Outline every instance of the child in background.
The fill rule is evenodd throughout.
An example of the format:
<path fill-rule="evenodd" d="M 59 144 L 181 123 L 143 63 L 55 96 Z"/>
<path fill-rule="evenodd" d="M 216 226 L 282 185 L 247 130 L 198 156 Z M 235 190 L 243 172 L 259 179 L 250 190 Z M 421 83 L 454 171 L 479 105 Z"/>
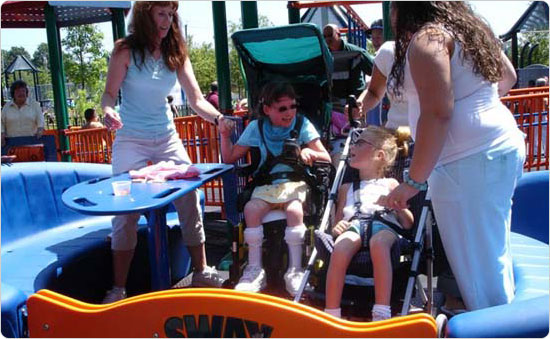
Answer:
<path fill-rule="evenodd" d="M 244 208 L 244 214 L 247 227 L 244 232 L 244 240 L 248 247 L 248 265 L 235 289 L 239 290 L 257 292 L 265 287 L 266 276 L 262 266 L 261 252 L 263 239 L 262 219 L 270 210 L 281 209 L 286 212 L 287 222 L 285 237 L 289 250 L 289 267 L 284 276 L 286 289 L 292 295 L 296 294 L 304 273 L 301 260 L 306 227 L 303 223 L 303 207 L 308 187 L 304 181 L 290 181 L 286 179 L 278 179 L 267 185 L 256 187 Z M 275 156 L 281 155 L 284 141 L 290 138 L 299 118 L 297 112 L 296 95 L 291 85 L 285 82 L 271 82 L 264 86 L 260 94 L 259 118 L 249 124 L 235 145 L 230 140 L 231 130 L 220 129 L 223 162 L 233 163 L 245 155 L 251 147 L 259 147 L 261 153 L 260 170 L 267 159 L 268 150 Z M 320 140 L 320 136 L 313 125 L 307 118 L 303 117 L 302 125 L 296 138 L 301 147 L 300 158 L 307 165 L 312 165 L 315 160 L 330 161 L 330 157 Z M 277 164 L 270 169 L 267 169 L 268 173 L 292 172 L 292 168 L 283 164 Z M 259 119 L 263 119 L 262 127 L 263 138 L 259 130 Z"/>
<path fill-rule="evenodd" d="M 359 170 L 360 182 L 359 187 L 360 207 L 356 210 L 353 185 L 348 183 L 341 186 L 338 193 L 338 201 L 335 219 L 338 221 L 332 230 L 332 234 L 336 239 L 327 274 L 326 291 L 326 305 L 325 312 L 337 317 L 341 317 L 340 305 L 345 278 L 346 270 L 353 257 L 362 247 L 367 232 L 366 227 L 372 227 L 372 236 L 369 242 L 369 250 L 373 266 L 375 293 L 375 304 L 372 310 L 372 320 L 376 321 L 391 318 L 390 302 L 392 281 L 392 267 L 390 251 L 392 246 L 398 239 L 398 234 L 393 229 L 381 222 L 376 220 L 371 223 L 361 221 L 371 216 L 377 211 L 384 210 L 382 206 L 386 195 L 399 185 L 396 179 L 384 177 L 386 170 L 392 166 L 400 149 L 406 152 L 405 140 L 410 136 L 402 133 L 396 138 L 391 131 L 381 127 L 369 126 L 363 130 L 350 149 L 350 166 Z M 388 216 L 388 221 L 397 224 L 406 229 L 410 229 L 413 224 L 413 215 L 407 208 L 396 211 Z"/>

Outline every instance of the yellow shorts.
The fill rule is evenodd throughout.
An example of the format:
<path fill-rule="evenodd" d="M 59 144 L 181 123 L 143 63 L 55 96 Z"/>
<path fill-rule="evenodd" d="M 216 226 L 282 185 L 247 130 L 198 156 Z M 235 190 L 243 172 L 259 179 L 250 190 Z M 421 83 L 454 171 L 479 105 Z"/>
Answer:
<path fill-rule="evenodd" d="M 261 199 L 267 202 L 275 204 L 288 202 L 296 199 L 303 203 L 306 199 L 308 188 L 307 184 L 303 181 L 297 182 L 288 182 L 277 184 L 267 185 L 256 187 L 253 192 L 251 198 Z"/>

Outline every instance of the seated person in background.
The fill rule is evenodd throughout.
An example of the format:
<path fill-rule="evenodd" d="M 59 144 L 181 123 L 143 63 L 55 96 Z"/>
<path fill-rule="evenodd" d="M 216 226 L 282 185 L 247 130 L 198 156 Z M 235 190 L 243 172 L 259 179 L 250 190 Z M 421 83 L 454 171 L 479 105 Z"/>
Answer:
<path fill-rule="evenodd" d="M 380 127 L 370 126 L 363 130 L 353 145 L 350 152 L 350 166 L 359 170 L 360 181 L 359 186 L 360 207 L 357 208 L 352 184 L 344 184 L 339 188 L 337 208 L 335 218 L 337 222 L 332 230 L 332 234 L 336 239 L 327 274 L 326 291 L 326 305 L 325 312 L 337 317 L 341 317 L 341 310 L 340 306 L 346 271 L 354 255 L 368 242 L 369 250 L 373 267 L 375 292 L 375 304 L 372 310 L 372 320 L 376 321 L 391 318 L 390 304 L 392 281 L 392 267 L 390 251 L 392 246 L 398 239 L 398 233 L 381 221 L 376 220 L 369 222 L 367 218 L 372 217 L 376 211 L 380 211 L 384 209 L 381 204 L 385 197 L 399 184 L 396 179 L 384 177 L 386 170 L 392 166 L 399 151 L 408 152 L 405 142 L 410 136 L 406 133 L 400 134 L 397 138 L 388 130 Z M 413 217 L 411 212 L 407 209 L 396 210 L 387 217 L 387 221 L 396 224 L 405 229 L 410 229 L 413 224 Z M 369 241 L 366 237 L 368 227 L 372 227 L 372 235 Z"/>
<path fill-rule="evenodd" d="M 245 156 L 251 147 L 259 147 L 261 154 L 259 169 L 253 174 L 268 173 L 294 172 L 288 165 L 275 164 L 268 158 L 269 152 L 275 157 L 282 153 L 284 141 L 290 138 L 299 120 L 302 124 L 295 141 L 303 146 L 299 155 L 300 159 L 307 165 L 312 165 L 315 160 L 331 161 L 329 155 L 320 141 L 320 137 L 313 124 L 306 118 L 297 115 L 296 95 L 291 85 L 286 82 L 271 82 L 264 86 L 260 94 L 259 119 L 251 121 L 235 145 L 231 143 L 231 131 L 220 130 L 222 155 L 224 163 L 232 163 Z M 276 179 L 270 184 L 256 187 L 244 208 L 244 215 L 247 227 L 244 232 L 244 240 L 248 247 L 248 264 L 235 290 L 258 292 L 266 285 L 266 276 L 263 268 L 261 255 L 263 236 L 262 218 L 271 210 L 280 209 L 286 211 L 287 221 L 285 236 L 289 251 L 289 267 L 284 276 L 286 289 L 292 295 L 296 294 L 304 273 L 301 260 L 306 227 L 303 222 L 303 203 L 306 198 L 308 187 L 304 181 L 290 181 L 286 179 Z"/>
<path fill-rule="evenodd" d="M 29 90 L 27 84 L 22 80 L 15 80 L 10 87 L 10 93 L 12 100 L 5 104 L 2 110 L 1 120 L 2 146 L 5 146 L 5 138 L 15 137 L 34 136 L 41 138 L 44 131 L 44 121 L 42 112 L 39 103 L 29 98 Z"/>
<path fill-rule="evenodd" d="M 359 52 L 361 56 L 358 65 L 350 70 L 349 77 L 345 79 L 333 79 L 333 103 L 335 111 L 342 112 L 349 94 L 357 97 L 363 93 L 366 89 L 365 75 L 370 75 L 372 71 L 372 58 L 365 49 L 344 41 L 341 37 L 339 28 L 334 24 L 328 24 L 323 29 L 323 36 L 331 52 L 344 51 Z"/>
<path fill-rule="evenodd" d="M 103 128 L 104 127 L 102 123 L 100 122 L 98 117 L 94 108 L 89 108 L 85 110 L 84 114 L 86 121 L 86 122 L 82 127 L 82 129 L 84 129 Z"/>
<path fill-rule="evenodd" d="M 211 83 L 210 87 L 210 91 L 205 97 L 208 102 L 217 109 L 219 109 L 219 100 L 218 89 L 218 85 L 217 81 L 215 81 Z"/>

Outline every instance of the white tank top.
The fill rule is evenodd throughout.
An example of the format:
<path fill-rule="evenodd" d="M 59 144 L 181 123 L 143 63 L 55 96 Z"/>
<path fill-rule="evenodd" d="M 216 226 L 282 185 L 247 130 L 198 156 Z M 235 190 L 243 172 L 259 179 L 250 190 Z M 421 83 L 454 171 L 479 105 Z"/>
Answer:
<path fill-rule="evenodd" d="M 515 120 L 510 112 L 501 102 L 498 95 L 498 84 L 489 82 L 480 75 L 473 73 L 473 63 L 469 60 L 462 60 L 462 46 L 455 40 L 454 47 L 454 52 L 451 58 L 451 78 L 454 97 L 454 108 L 452 114 L 449 131 L 437 165 L 448 163 L 488 149 L 496 145 L 513 139 L 519 132 Z M 412 136 L 416 138 L 417 123 L 420 115 L 420 107 L 419 98 L 411 74 L 407 51 L 404 80 L 404 91 L 407 95 L 409 120 Z"/>
<path fill-rule="evenodd" d="M 380 179 L 361 180 L 359 193 L 361 198 L 361 203 L 360 212 L 365 215 L 372 215 L 375 211 L 384 209 L 384 207 L 376 204 L 376 202 L 380 196 L 390 194 L 390 183 L 391 179 L 385 178 Z M 343 211 L 343 219 L 349 221 L 356 213 L 354 204 L 355 202 L 353 189 L 353 185 L 351 183 L 346 195 L 346 202 Z"/>

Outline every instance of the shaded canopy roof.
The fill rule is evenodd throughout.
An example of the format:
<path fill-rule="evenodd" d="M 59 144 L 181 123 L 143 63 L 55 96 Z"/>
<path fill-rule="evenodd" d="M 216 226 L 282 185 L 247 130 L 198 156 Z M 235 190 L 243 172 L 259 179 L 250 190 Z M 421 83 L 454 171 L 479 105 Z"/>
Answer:
<path fill-rule="evenodd" d="M 33 73 L 38 72 L 40 72 L 26 57 L 22 55 L 18 55 L 12 63 L 8 66 L 4 72 L 10 74 L 15 72 L 16 71 L 32 71 Z"/>
<path fill-rule="evenodd" d="M 543 1 L 534 1 L 519 19 L 508 32 L 500 36 L 501 39 L 505 41 L 511 39 L 513 35 L 519 32 L 526 31 L 531 31 L 544 30 L 548 31 L 549 27 L 549 8 L 548 4 Z"/>
<path fill-rule="evenodd" d="M 131 1 L 27 1 L 5 1 L 1 7 L 1 20 L 2 28 L 45 28 L 45 20 L 44 9 L 47 4 L 54 6 L 54 10 L 58 27 L 66 27 L 84 24 L 88 24 L 111 21 L 112 15 L 110 8 L 122 8 L 128 10 L 131 6 Z"/>

